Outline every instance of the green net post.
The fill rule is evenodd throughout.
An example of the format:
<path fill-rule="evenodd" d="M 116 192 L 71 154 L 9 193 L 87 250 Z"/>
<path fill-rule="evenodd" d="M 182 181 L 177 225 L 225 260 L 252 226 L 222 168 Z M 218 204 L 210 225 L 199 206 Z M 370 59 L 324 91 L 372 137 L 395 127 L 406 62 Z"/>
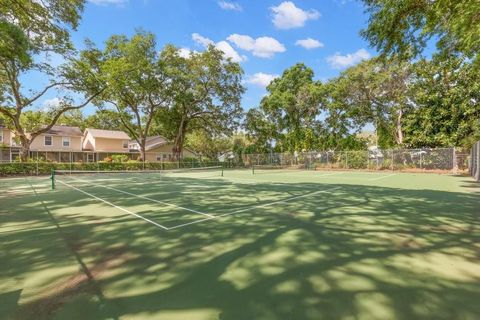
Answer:
<path fill-rule="evenodd" d="M 252 174 L 255 174 L 255 168 L 253 164 L 252 165 Z"/>
<path fill-rule="evenodd" d="M 221 170 L 221 177 L 225 176 L 224 175 L 224 165 L 222 165 Z"/>
<path fill-rule="evenodd" d="M 51 178 L 50 176 L 51 182 L 51 190 L 55 190 L 55 171 L 53 168 L 51 171 Z"/>

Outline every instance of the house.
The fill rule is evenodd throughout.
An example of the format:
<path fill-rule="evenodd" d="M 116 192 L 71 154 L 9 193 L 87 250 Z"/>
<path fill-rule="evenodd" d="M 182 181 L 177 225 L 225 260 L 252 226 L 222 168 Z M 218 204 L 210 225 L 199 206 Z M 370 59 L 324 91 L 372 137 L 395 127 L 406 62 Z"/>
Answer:
<path fill-rule="evenodd" d="M 100 161 L 112 154 L 124 154 L 130 152 L 130 138 L 124 131 L 110 130 L 106 130 L 87 128 L 83 135 L 83 149 L 87 155 L 87 161 Z"/>
<path fill-rule="evenodd" d="M 0 146 L 7 147 L 9 147 L 13 145 L 13 133 L 8 129 L 2 125 L 0 123 Z"/>
<path fill-rule="evenodd" d="M 14 139 L 14 133 L 10 130 L 1 124 L 0 125 L 0 162 L 9 162 L 18 158 L 20 153 L 20 149 Z"/>
<path fill-rule="evenodd" d="M 32 142 L 30 146 L 30 151 L 49 151 L 72 152 L 82 152 L 82 137 L 83 135 L 81 129 L 77 127 L 62 125 L 55 125 L 45 133 L 41 134 L 35 138 Z"/>
<path fill-rule="evenodd" d="M 81 129 L 78 127 L 62 125 L 55 125 L 47 131 L 34 138 L 30 146 L 30 156 L 34 159 L 42 159 L 61 162 L 78 161 L 83 159 L 82 151 L 82 139 L 83 135 Z"/>
<path fill-rule="evenodd" d="M 146 144 L 145 149 L 146 153 L 145 160 L 149 162 L 170 161 L 174 159 L 174 155 L 172 150 L 174 145 L 171 141 L 169 141 L 164 137 L 159 135 L 157 136 L 146 137 Z M 187 148 L 183 148 L 182 158 L 189 157 L 196 157 L 196 154 L 191 150 Z M 130 148 L 135 150 L 138 152 L 140 148 L 136 141 L 130 141 Z"/>

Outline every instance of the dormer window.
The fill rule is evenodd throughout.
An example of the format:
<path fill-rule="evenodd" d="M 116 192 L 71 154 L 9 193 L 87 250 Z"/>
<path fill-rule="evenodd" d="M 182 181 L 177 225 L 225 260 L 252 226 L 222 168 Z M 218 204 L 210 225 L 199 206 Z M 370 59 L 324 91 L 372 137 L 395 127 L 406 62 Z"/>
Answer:
<path fill-rule="evenodd" d="M 52 146 L 53 142 L 52 144 L 52 136 L 45 136 L 44 139 L 44 145 L 47 146 Z"/>

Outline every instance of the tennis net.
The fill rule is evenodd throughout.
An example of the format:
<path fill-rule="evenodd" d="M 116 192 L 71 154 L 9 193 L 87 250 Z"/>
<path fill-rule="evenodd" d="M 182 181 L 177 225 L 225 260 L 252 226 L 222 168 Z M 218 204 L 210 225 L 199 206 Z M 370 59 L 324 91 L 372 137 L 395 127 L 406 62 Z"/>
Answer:
<path fill-rule="evenodd" d="M 290 173 L 308 170 L 311 168 L 304 166 L 306 165 L 296 166 L 287 165 L 273 164 L 269 164 L 265 165 L 253 165 L 252 168 L 252 173 L 255 174 L 269 174 Z"/>
<path fill-rule="evenodd" d="M 124 171 L 120 170 L 96 171 L 80 170 L 54 170 L 51 175 L 52 183 L 52 189 L 56 188 L 54 183 L 58 180 L 79 179 L 84 179 L 91 182 L 100 181 L 108 182 L 109 181 L 121 181 L 126 184 L 130 182 L 146 182 L 164 179 L 170 180 L 179 179 L 204 179 L 223 176 L 223 166 L 212 166 L 207 167 L 188 168 L 165 170 L 128 170 Z"/>

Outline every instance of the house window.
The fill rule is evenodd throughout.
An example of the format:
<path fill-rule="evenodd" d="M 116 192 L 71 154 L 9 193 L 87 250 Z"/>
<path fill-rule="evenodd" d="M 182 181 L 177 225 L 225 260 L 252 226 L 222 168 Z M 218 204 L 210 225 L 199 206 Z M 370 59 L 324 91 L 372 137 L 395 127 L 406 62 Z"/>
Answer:
<path fill-rule="evenodd" d="M 161 154 L 157 154 L 156 159 L 156 161 L 161 161 L 162 159 L 162 155 Z"/>
<path fill-rule="evenodd" d="M 163 159 L 167 159 L 167 154 L 163 154 Z"/>
<path fill-rule="evenodd" d="M 124 149 L 128 149 L 129 145 L 129 141 L 128 140 L 124 140 L 123 143 L 123 147 Z"/>
<path fill-rule="evenodd" d="M 4 132 L 0 131 L 0 143 L 3 142 L 3 133 Z"/>
<path fill-rule="evenodd" d="M 62 142 L 63 147 L 70 147 L 70 138 L 68 137 L 63 137 Z"/>
<path fill-rule="evenodd" d="M 52 146 L 52 136 L 45 136 L 44 139 L 44 145 L 47 146 Z"/>

